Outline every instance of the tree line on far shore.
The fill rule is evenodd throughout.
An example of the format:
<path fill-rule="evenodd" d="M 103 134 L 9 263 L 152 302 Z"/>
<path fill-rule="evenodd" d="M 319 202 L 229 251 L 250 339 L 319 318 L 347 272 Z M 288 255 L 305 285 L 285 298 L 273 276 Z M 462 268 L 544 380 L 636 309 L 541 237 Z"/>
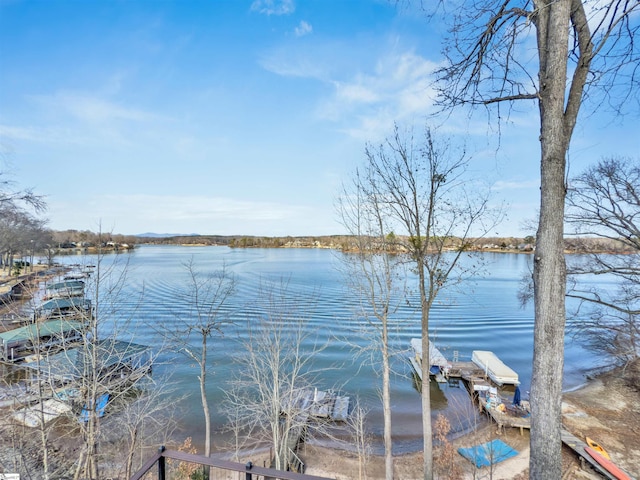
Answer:
<path fill-rule="evenodd" d="M 358 250 L 358 241 L 353 235 L 299 236 L 271 237 L 267 236 L 253 236 L 193 235 L 186 236 L 154 237 L 135 237 L 136 244 L 211 246 L 228 246 L 234 248 L 319 248 L 338 249 L 346 252 Z M 515 252 L 533 252 L 535 243 L 535 236 L 530 235 L 523 237 L 508 236 L 504 237 L 489 237 L 465 239 L 464 249 L 477 251 L 482 250 Z M 633 251 L 625 241 L 608 238 L 596 237 L 569 237 L 564 240 L 566 253 L 593 253 L 597 252 L 632 253 Z M 450 237 L 446 242 L 449 248 L 453 250 L 460 248 L 464 242 L 458 237 Z M 402 240 L 406 241 L 406 237 L 399 236 L 389 233 L 398 239 L 397 243 L 390 242 L 386 243 L 386 249 L 395 248 L 401 250 Z"/>

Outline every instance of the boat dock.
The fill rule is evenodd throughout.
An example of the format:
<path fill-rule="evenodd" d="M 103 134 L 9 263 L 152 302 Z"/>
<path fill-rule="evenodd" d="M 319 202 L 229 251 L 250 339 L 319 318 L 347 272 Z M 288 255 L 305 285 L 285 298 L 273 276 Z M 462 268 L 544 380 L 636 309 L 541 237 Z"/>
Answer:
<path fill-rule="evenodd" d="M 497 425 L 499 430 L 503 430 L 505 427 L 516 428 L 523 434 L 525 429 L 531 429 L 530 415 L 526 408 L 512 405 L 510 400 L 504 401 L 497 395 L 497 388 L 507 384 L 518 385 L 518 377 L 516 373 L 499 360 L 497 356 L 491 352 L 475 351 L 473 357 L 478 357 L 477 352 L 484 359 L 490 359 L 493 365 L 488 368 L 479 366 L 477 361 L 459 361 L 456 351 L 453 361 L 449 361 L 430 343 L 430 349 L 436 350 L 440 355 L 435 357 L 441 363 L 447 366 L 440 371 L 444 377 L 444 381 L 461 380 L 465 385 L 471 397 L 473 402 L 477 404 L 480 411 L 488 415 Z M 417 348 L 419 339 L 411 339 L 411 345 L 414 355 L 410 356 L 410 361 L 416 373 L 421 379 L 421 360 L 418 356 L 422 350 Z"/>
<path fill-rule="evenodd" d="M 485 376 L 485 372 L 472 362 L 452 362 L 452 367 L 449 373 L 449 377 L 462 379 L 473 400 L 477 402 L 479 410 L 487 414 L 497 425 L 499 430 L 503 430 L 505 427 L 514 428 L 519 428 L 522 435 L 524 429 L 531 429 L 531 424 L 530 417 L 526 411 L 497 401 L 492 403 L 487 399 L 486 394 L 492 388 L 496 388 L 490 378 Z M 500 409 L 500 403 L 502 403 L 504 410 Z"/>
<path fill-rule="evenodd" d="M 341 422 L 346 421 L 350 412 L 350 398 L 346 396 L 340 396 L 331 391 L 323 391 L 316 389 L 304 389 L 298 392 L 281 406 L 282 415 L 287 417 L 289 424 L 288 441 L 285 449 L 286 455 L 285 463 L 290 470 L 304 474 L 305 465 L 296 453 L 299 446 L 304 440 L 308 426 L 312 421 Z M 271 459 L 273 464 L 276 459 Z"/>

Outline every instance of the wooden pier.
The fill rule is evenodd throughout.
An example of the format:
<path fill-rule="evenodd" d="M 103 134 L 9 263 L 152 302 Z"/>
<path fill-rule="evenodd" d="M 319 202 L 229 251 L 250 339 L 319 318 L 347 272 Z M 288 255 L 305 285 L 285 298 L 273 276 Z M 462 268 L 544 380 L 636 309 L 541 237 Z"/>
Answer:
<path fill-rule="evenodd" d="M 503 431 L 504 427 L 516 428 L 520 428 L 520 434 L 524 435 L 524 429 L 531 430 L 531 420 L 529 412 L 525 410 L 516 408 L 510 405 L 502 404 L 505 410 L 501 410 L 498 405 L 494 407 L 493 405 L 489 406 L 487 404 L 487 400 L 479 396 L 478 400 L 480 410 L 483 411 L 492 418 L 492 420 L 496 422 L 499 431 Z"/>
<path fill-rule="evenodd" d="M 488 415 L 497 425 L 501 432 L 505 427 L 514 428 L 519 428 L 522 435 L 524 429 L 531 429 L 531 424 L 530 417 L 526 411 L 511 406 L 508 401 L 502 404 L 505 410 L 498 409 L 501 402 L 489 403 L 482 393 L 486 392 L 491 388 L 498 388 L 474 362 L 467 362 L 455 361 L 451 363 L 451 367 L 448 372 L 448 377 L 460 379 L 464 382 L 473 402 L 477 402 L 478 407 L 480 411 Z"/>
<path fill-rule="evenodd" d="M 457 352 L 454 352 L 454 359 L 450 362 L 445 359 L 441 362 L 444 366 L 440 365 L 440 373 L 435 375 L 436 381 L 446 381 L 454 379 L 462 380 L 470 395 L 473 403 L 477 404 L 480 411 L 486 413 L 498 426 L 500 432 L 506 427 L 519 428 L 522 435 L 525 429 L 530 429 L 531 425 L 529 411 L 520 407 L 512 406 L 510 400 L 502 401 L 497 395 L 497 388 L 503 386 L 497 384 L 488 376 L 490 372 L 482 368 L 472 361 L 459 361 Z M 410 359 L 412 366 L 421 379 L 421 350 L 418 346 L 416 339 L 412 339 L 412 347 L 414 354 Z M 495 389 L 495 397 L 493 402 L 488 401 L 487 396 L 492 389 Z M 513 374 L 517 380 L 517 375 L 509 369 Z"/>

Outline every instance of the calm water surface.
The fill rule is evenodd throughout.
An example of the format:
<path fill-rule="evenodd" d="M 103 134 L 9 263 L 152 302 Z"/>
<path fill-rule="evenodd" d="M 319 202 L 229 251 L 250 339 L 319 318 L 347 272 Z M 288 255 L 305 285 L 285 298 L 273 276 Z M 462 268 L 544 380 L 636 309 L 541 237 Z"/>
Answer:
<path fill-rule="evenodd" d="M 288 291 L 304 299 L 295 307 L 309 316 L 309 329 L 316 329 L 320 338 L 331 344 L 315 361 L 315 367 L 323 370 L 318 388 L 336 388 L 353 397 L 357 397 L 369 409 L 368 422 L 373 434 L 382 433 L 382 415 L 378 391 L 380 380 L 373 368 L 355 356 L 353 345 L 366 346 L 369 340 L 362 335 L 362 325 L 356 318 L 357 300 L 345 285 L 339 252 L 319 249 L 233 249 L 221 247 L 141 246 L 132 253 L 106 257 L 101 264 L 102 271 L 116 259 L 116 271 L 126 263 L 126 282 L 115 313 L 104 311 L 104 317 L 111 316 L 119 325 L 131 318 L 127 328 L 137 342 L 158 345 L 163 343 L 157 332 L 160 328 L 176 329 L 176 315 L 181 312 L 175 294 L 189 282 L 183 265 L 192 259 L 196 268 L 203 272 L 215 272 L 224 265 L 238 277 L 238 291 L 227 307 L 238 321 L 236 331 L 210 340 L 208 392 L 216 430 L 225 423 L 224 412 L 219 409 L 224 389 L 234 367 L 228 358 L 240 348 L 234 339 L 242 333 L 247 311 L 254 311 L 260 288 L 267 281 L 288 281 Z M 441 351 L 450 359 L 456 350 L 461 360 L 470 360 L 472 350 L 491 350 L 519 374 L 524 397 L 530 388 L 533 345 L 533 305 L 521 307 L 517 298 L 521 278 L 530 270 L 532 257 L 524 254 L 506 254 L 484 253 L 482 259 L 487 262 L 487 274 L 454 290 L 442 293 L 431 314 L 431 333 Z M 394 442 L 398 452 L 421 449 L 421 417 L 420 396 L 413 384 L 409 364 L 407 360 L 409 339 L 420 336 L 419 312 L 411 305 L 419 305 L 411 298 L 394 317 L 392 343 L 396 352 L 392 390 Z M 178 392 L 189 396 L 178 404 L 182 426 L 181 439 L 190 435 L 200 445 L 203 431 L 197 367 L 182 357 L 175 358 L 167 352 L 160 355 L 161 363 L 153 372 L 156 379 L 169 372 Z M 447 415 L 456 429 L 463 429 L 474 418 L 465 390 L 431 383 L 433 410 Z M 565 389 L 583 382 L 585 372 L 596 366 L 595 359 L 578 344 L 567 337 L 565 359 Z M 67 263 L 78 262 L 80 257 L 64 258 Z M 201 339 L 193 336 L 194 349 Z M 84 259 L 80 262 L 94 263 L 95 259 Z"/>

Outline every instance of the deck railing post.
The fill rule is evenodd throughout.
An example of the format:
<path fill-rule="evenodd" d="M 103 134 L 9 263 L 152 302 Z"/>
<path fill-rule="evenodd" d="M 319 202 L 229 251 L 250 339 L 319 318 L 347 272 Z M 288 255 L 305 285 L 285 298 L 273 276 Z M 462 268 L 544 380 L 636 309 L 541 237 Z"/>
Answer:
<path fill-rule="evenodd" d="M 160 448 L 159 446 L 159 452 L 161 455 L 159 459 L 158 460 L 158 480 L 165 480 L 166 478 L 165 463 L 165 458 L 162 454 L 165 450 L 165 446 L 161 446 Z"/>
<path fill-rule="evenodd" d="M 245 480 L 252 480 L 252 475 L 250 471 L 252 469 L 253 465 L 251 461 L 250 461 L 246 463 L 245 467 L 246 469 Z"/>

